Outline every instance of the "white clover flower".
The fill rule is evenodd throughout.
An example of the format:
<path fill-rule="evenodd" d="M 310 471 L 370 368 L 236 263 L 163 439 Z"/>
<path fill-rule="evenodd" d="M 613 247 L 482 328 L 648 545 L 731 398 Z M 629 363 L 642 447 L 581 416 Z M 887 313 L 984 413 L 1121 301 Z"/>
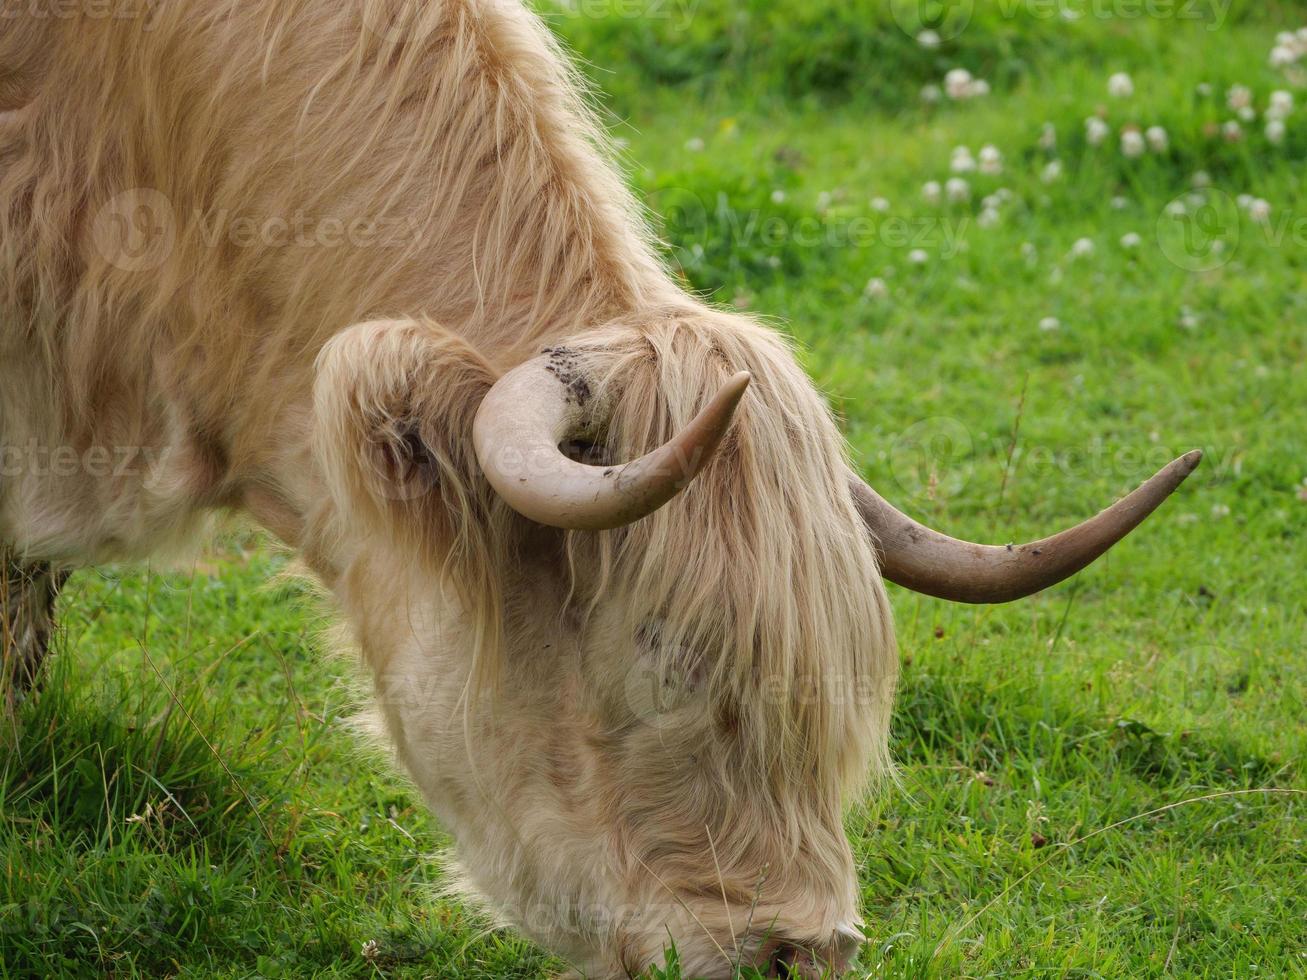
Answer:
<path fill-rule="evenodd" d="M 948 97 L 955 100 L 963 100 L 989 95 L 990 87 L 986 80 L 974 78 L 966 69 L 956 68 L 949 71 L 944 77 L 943 88 Z"/>
<path fill-rule="evenodd" d="M 883 299 L 888 297 L 889 292 L 888 287 L 884 279 L 879 277 L 872 277 L 867 283 L 864 289 L 864 293 L 868 298 L 877 299 Z"/>
<path fill-rule="evenodd" d="M 1169 140 L 1167 132 L 1163 127 L 1155 125 L 1149 127 L 1145 132 L 1145 137 L 1150 149 L 1154 152 L 1159 153 L 1165 153 L 1169 145 Z"/>
<path fill-rule="evenodd" d="M 1061 323 L 1058 318 L 1051 316 L 1046 316 L 1040 320 L 1038 326 L 1041 331 L 1048 332 L 1056 331 L 1060 329 Z"/>
<path fill-rule="evenodd" d="M 1108 80 L 1108 93 L 1115 98 L 1130 98 L 1134 93 L 1134 87 L 1133 82 L 1129 74 L 1120 71 L 1110 76 Z"/>
<path fill-rule="evenodd" d="M 1212 517 L 1219 519 L 1229 517 L 1231 513 L 1231 509 L 1228 505 L 1222 504 L 1217 504 L 1212 506 Z"/>
<path fill-rule="evenodd" d="M 944 81 L 944 88 L 949 97 L 956 100 L 966 99 L 972 96 L 973 78 L 968 70 L 961 68 L 955 68 L 946 73 Z"/>
<path fill-rule="evenodd" d="M 1063 173 L 1063 166 L 1060 160 L 1054 160 L 1047 163 L 1041 171 L 1040 180 L 1047 185 L 1057 182 L 1061 177 Z"/>
<path fill-rule="evenodd" d="M 1252 100 L 1252 92 L 1247 86 L 1241 85 L 1234 85 L 1227 91 L 1226 98 L 1227 104 L 1230 109 L 1236 111 L 1251 106 Z"/>
<path fill-rule="evenodd" d="M 782 189 L 777 188 L 772 191 L 770 197 L 773 204 L 783 204 L 787 198 L 786 192 Z"/>
<path fill-rule="evenodd" d="M 1273 119 L 1266 124 L 1265 134 L 1268 141 L 1275 145 L 1280 145 L 1284 142 L 1286 135 L 1286 125 L 1281 119 Z"/>
<path fill-rule="evenodd" d="M 1243 132 L 1241 124 L 1235 120 L 1229 120 L 1223 124 L 1221 131 L 1225 139 L 1229 142 L 1237 142 L 1243 138 Z"/>
<path fill-rule="evenodd" d="M 1093 241 L 1088 238 L 1079 238 L 1073 245 L 1069 254 L 1071 258 L 1082 258 L 1087 257 L 1093 254 L 1095 247 Z"/>
<path fill-rule="evenodd" d="M 1198 95 L 1205 98 L 1211 96 L 1213 92 L 1213 88 L 1211 84 L 1203 81 L 1196 86 L 1195 90 Z"/>
<path fill-rule="evenodd" d="M 887 213 L 891 208 L 890 202 L 886 198 L 877 196 L 872 198 L 870 202 L 871 209 L 879 213 Z"/>
<path fill-rule="evenodd" d="M 1266 200 L 1258 198 L 1252 201 L 1249 205 L 1247 210 L 1250 218 L 1254 221 L 1261 224 L 1265 224 L 1269 222 L 1271 215 L 1271 205 Z"/>
<path fill-rule="evenodd" d="M 926 84 L 921 91 L 920 96 L 923 101 L 930 104 L 937 103 L 941 100 L 942 94 L 940 87 L 934 84 Z"/>
<path fill-rule="evenodd" d="M 991 228 L 999 223 L 1001 216 L 999 211 L 993 208 L 986 208 L 982 210 L 977 219 L 978 225 L 982 228 Z"/>
<path fill-rule="evenodd" d="M 1209 187 L 1211 183 L 1210 175 L 1204 170 L 1198 170 L 1192 175 L 1191 182 L 1192 186 L 1200 189 Z"/>
<path fill-rule="evenodd" d="M 1297 63 L 1298 57 L 1293 48 L 1283 45 L 1277 45 L 1270 51 L 1269 62 L 1271 67 L 1281 69 L 1289 67 Z"/>
<path fill-rule="evenodd" d="M 970 200 L 971 190 L 969 183 L 963 178 L 955 177 L 950 179 L 946 182 L 945 191 L 949 200 L 956 203 L 964 202 Z"/>
<path fill-rule="evenodd" d="M 1266 114 L 1269 119 L 1283 119 L 1292 113 L 1294 106 L 1294 99 L 1292 93 L 1284 90 L 1277 90 L 1271 93 Z"/>
<path fill-rule="evenodd" d="M 1129 202 L 1125 196 L 1117 195 L 1111 199 L 1110 203 L 1111 209 L 1120 211 L 1128 208 Z"/>
<path fill-rule="evenodd" d="M 937 204 L 941 200 L 942 188 L 938 181 L 929 181 L 922 186 L 922 195 L 924 200 L 930 204 Z"/>
<path fill-rule="evenodd" d="M 1165 214 L 1172 217 L 1182 217 L 1188 214 L 1188 209 L 1186 203 L 1182 200 L 1177 199 L 1170 202 L 1165 209 Z"/>
<path fill-rule="evenodd" d="M 991 176 L 1001 174 L 1003 167 L 1001 152 L 994 145 L 984 145 L 979 152 L 979 169 L 981 173 Z"/>
<path fill-rule="evenodd" d="M 1237 110 L 1237 115 L 1240 120 L 1244 122 L 1251 122 L 1256 120 L 1257 116 L 1256 110 L 1251 106 L 1246 106 Z"/>
<path fill-rule="evenodd" d="M 969 173 L 975 171 L 977 166 L 976 162 L 968 148 L 964 146 L 958 146 L 953 151 L 950 164 L 951 170 L 956 173 Z"/>
<path fill-rule="evenodd" d="M 1055 149 L 1057 145 L 1057 135 L 1055 126 L 1050 122 L 1045 122 L 1042 127 L 1039 139 L 1039 146 L 1046 151 L 1051 151 Z"/>
<path fill-rule="evenodd" d="M 1137 128 L 1125 129 L 1121 134 L 1121 152 L 1128 158 L 1139 158 L 1145 151 L 1145 140 L 1143 135 Z"/>
<path fill-rule="evenodd" d="M 1038 255 L 1037 250 L 1033 243 L 1026 241 L 1020 247 L 1020 252 L 1023 258 L 1029 263 L 1034 263 L 1037 259 Z"/>
<path fill-rule="evenodd" d="M 705 149 L 705 141 L 699 137 L 693 137 L 684 144 L 687 151 L 696 153 L 701 152 Z"/>
<path fill-rule="evenodd" d="M 1123 248 L 1130 250 L 1138 249 L 1142 243 L 1142 238 L 1138 233 L 1130 232 L 1121 237 L 1120 243 Z"/>
<path fill-rule="evenodd" d="M 1102 144 L 1110 133 L 1110 128 L 1107 123 L 1097 116 L 1092 116 L 1085 119 L 1086 139 L 1091 146 L 1097 146 Z"/>
<path fill-rule="evenodd" d="M 941 43 L 941 38 L 937 31 L 928 28 L 921 31 L 916 38 L 918 44 L 922 47 L 928 49 L 935 49 L 939 47 Z"/>
<path fill-rule="evenodd" d="M 925 265 L 929 260 L 929 255 L 924 249 L 912 249 L 907 256 L 907 260 L 910 264 L 917 265 Z"/>
<path fill-rule="evenodd" d="M 1252 195 L 1245 193 L 1237 195 L 1236 203 L 1240 210 L 1246 211 L 1255 199 Z"/>

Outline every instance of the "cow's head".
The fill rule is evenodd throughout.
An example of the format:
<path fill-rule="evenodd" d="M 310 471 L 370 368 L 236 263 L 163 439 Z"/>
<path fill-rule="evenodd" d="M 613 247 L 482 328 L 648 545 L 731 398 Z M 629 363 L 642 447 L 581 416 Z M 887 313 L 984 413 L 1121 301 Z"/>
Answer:
<path fill-rule="evenodd" d="M 330 488 L 319 537 L 338 572 L 335 584 L 377 680 L 380 704 L 400 755 L 459 844 L 459 879 L 520 927 L 597 977 L 636 974 L 674 944 L 689 975 L 729 975 L 734 960 L 801 975 L 848 962 L 859 943 L 856 875 L 841 823 L 842 806 L 870 774 L 889 771 L 887 735 L 897 660 L 882 575 L 918 591 L 964 602 L 1006 601 L 1051 585 L 1089 563 L 1151 512 L 1198 462 L 1194 454 L 1176 462 L 1127 499 L 1084 525 L 1032 546 L 987 548 L 946 538 L 894 510 L 852 473 L 830 413 L 781 339 L 751 322 L 690 306 L 613 322 L 547 349 L 501 376 L 458 338 L 428 323 L 375 323 L 337 336 L 318 360 L 315 454 Z"/>

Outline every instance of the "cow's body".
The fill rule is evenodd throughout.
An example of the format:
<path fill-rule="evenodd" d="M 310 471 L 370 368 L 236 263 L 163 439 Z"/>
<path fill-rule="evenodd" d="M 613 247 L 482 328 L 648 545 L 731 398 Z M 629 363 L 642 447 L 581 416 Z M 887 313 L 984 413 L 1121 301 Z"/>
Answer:
<path fill-rule="evenodd" d="M 0 49 L 0 104 L 4 332 L 0 338 L 5 443 L 26 452 L 23 478 L 7 478 L 0 535 L 37 554 L 80 559 L 147 555 L 209 506 L 242 505 L 263 489 L 302 513 L 319 493 L 307 455 L 315 352 L 350 324 L 381 316 L 425 315 L 465 340 L 497 367 L 512 365 L 549 340 L 676 296 L 630 220 L 631 200 L 593 145 L 564 66 L 532 19 L 509 3 L 433 2 L 397 43 L 362 4 L 193 2 L 118 6 L 114 17 L 27 16 L 28 2 L 6 19 Z M 102 477 L 79 457 L 91 445 L 138 450 L 128 475 Z M 75 450 L 81 478 L 46 480 L 45 446 Z"/>

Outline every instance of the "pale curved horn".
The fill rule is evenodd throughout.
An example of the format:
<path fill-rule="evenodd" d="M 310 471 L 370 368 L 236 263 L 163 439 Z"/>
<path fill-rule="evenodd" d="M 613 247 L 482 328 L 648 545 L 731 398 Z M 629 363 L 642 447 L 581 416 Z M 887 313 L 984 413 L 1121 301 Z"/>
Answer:
<path fill-rule="evenodd" d="M 1001 603 L 1016 600 L 1055 585 L 1093 562 L 1143 521 L 1195 470 L 1202 458 L 1202 451 L 1193 451 L 1172 462 L 1130 494 L 1090 520 L 1054 536 L 1026 545 L 987 546 L 961 541 L 936 532 L 901 513 L 855 475 L 850 481 L 856 505 L 879 551 L 884 578 L 915 591 L 947 600 L 970 603 Z"/>
<path fill-rule="evenodd" d="M 684 490 L 713 457 L 752 378 L 747 372 L 734 375 L 691 423 L 664 446 L 630 463 L 609 467 L 589 466 L 570 459 L 559 447 L 579 433 L 590 391 L 582 376 L 575 374 L 565 355 L 550 352 L 509 372 L 491 388 L 479 409 L 473 429 L 474 447 L 484 474 L 497 493 L 517 512 L 539 524 L 571 530 L 605 530 L 629 525 L 655 512 Z"/>

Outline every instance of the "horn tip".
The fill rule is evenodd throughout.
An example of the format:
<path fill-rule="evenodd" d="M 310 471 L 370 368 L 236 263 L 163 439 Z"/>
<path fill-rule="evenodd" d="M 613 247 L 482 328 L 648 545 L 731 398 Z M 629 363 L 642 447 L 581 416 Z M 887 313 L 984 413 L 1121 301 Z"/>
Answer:
<path fill-rule="evenodd" d="M 752 382 L 753 378 L 751 372 L 743 371 L 732 376 L 727 383 L 726 390 L 731 393 L 737 393 L 742 396 Z"/>
<path fill-rule="evenodd" d="M 718 406 L 726 412 L 728 416 L 733 415 L 747 390 L 752 382 L 754 376 L 749 372 L 745 371 L 733 375 L 718 392 L 714 399 L 714 405 Z"/>
<path fill-rule="evenodd" d="M 1203 451 L 1198 449 L 1188 452 L 1180 458 L 1186 476 L 1195 471 L 1204 457 Z"/>

